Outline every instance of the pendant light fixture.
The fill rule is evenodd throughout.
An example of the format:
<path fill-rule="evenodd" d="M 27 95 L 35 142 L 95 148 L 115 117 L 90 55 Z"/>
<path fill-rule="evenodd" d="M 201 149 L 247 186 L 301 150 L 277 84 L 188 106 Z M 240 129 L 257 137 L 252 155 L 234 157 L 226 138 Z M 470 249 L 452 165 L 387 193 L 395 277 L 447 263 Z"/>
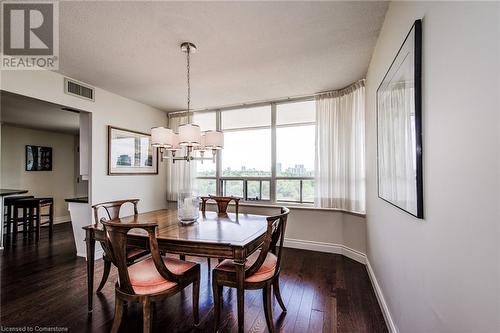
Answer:
<path fill-rule="evenodd" d="M 167 128 L 163 127 L 155 127 L 151 129 L 152 144 L 153 148 L 158 146 L 162 161 L 166 158 L 170 158 L 174 164 L 176 160 L 183 160 L 188 162 L 195 160 L 211 160 L 215 163 L 217 151 L 224 148 L 224 137 L 222 132 L 218 131 L 207 131 L 202 133 L 199 126 L 191 123 L 192 118 L 191 103 L 190 70 L 190 56 L 198 50 L 193 43 L 187 42 L 181 43 L 181 51 L 186 53 L 187 61 L 187 123 L 178 127 L 178 134 Z M 205 158 L 203 153 L 207 150 L 212 150 L 212 158 Z M 184 156 L 176 156 L 176 152 L 180 150 L 184 151 Z M 195 156 L 196 151 L 200 151 L 200 157 Z M 167 151 L 171 152 L 171 157 L 167 156 Z"/>

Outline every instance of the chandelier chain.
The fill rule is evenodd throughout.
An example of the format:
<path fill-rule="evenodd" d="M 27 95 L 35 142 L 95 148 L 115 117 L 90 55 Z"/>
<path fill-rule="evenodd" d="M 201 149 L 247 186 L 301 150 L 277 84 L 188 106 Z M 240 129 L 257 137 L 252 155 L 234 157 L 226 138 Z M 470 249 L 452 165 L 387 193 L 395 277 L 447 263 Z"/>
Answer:
<path fill-rule="evenodd" d="M 188 123 L 190 123 L 190 90 L 191 92 L 190 85 L 190 47 L 188 44 L 187 49 L 187 103 L 188 119 Z"/>

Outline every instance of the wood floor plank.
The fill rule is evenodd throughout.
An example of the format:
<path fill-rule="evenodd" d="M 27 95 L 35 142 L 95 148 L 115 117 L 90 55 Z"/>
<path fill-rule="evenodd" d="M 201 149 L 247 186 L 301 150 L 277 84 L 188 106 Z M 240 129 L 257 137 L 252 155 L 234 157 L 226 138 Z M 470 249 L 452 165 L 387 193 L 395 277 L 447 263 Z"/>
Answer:
<path fill-rule="evenodd" d="M 39 326 L 68 328 L 69 332 L 110 332 L 114 313 L 114 284 L 117 279 L 116 269 L 112 269 L 108 282 L 100 294 L 94 294 L 94 312 L 88 316 L 86 309 L 86 264 L 84 258 L 77 258 L 71 225 L 67 223 L 55 226 L 53 240 L 48 239 L 47 230 L 42 230 L 40 243 L 25 241 L 20 236 L 15 243 L 11 241 L 0 255 L 1 284 L 0 319 L 3 327 Z M 284 314 L 273 296 L 272 307 L 275 328 L 277 332 L 323 332 L 327 333 L 360 332 L 387 332 L 386 326 L 364 266 L 343 256 L 288 248 L 284 250 L 280 283 L 282 296 L 288 312 Z M 189 257 L 186 259 L 202 263 L 200 298 L 200 327 L 193 327 L 191 296 L 191 287 L 169 299 L 155 305 L 153 328 L 154 332 L 213 332 L 213 300 L 210 275 L 205 258 Z M 267 332 L 260 291 L 247 291 L 245 295 L 245 327 L 247 332 L 258 333 Z M 223 295 L 223 310 L 221 316 L 221 332 L 235 332 L 237 327 L 236 308 L 236 291 L 225 287 Z M 120 332 L 142 332 L 142 307 L 137 304 L 129 304 L 124 317 Z M 95 288 L 99 282 L 103 269 L 102 260 L 97 260 L 95 267 Z"/>
<path fill-rule="evenodd" d="M 309 322 L 309 326 L 307 332 L 310 333 L 322 333 L 323 331 L 323 325 L 324 311 L 312 310 L 311 312 L 311 316 Z"/>

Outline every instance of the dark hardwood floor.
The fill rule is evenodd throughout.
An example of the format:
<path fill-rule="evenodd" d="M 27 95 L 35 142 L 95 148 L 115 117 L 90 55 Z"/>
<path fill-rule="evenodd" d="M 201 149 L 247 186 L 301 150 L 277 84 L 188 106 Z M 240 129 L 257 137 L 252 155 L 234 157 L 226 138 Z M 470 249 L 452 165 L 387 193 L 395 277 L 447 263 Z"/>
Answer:
<path fill-rule="evenodd" d="M 55 226 L 53 241 L 48 240 L 48 230 L 43 229 L 40 244 L 24 241 L 19 236 L 15 245 L 11 242 L 0 255 L 1 265 L 1 302 L 0 307 L 2 332 L 7 327 L 57 327 L 70 332 L 109 332 L 113 320 L 114 300 L 114 283 L 117 277 L 115 269 L 102 293 L 94 295 L 94 313 L 88 316 L 86 306 L 86 267 L 84 258 L 76 257 L 71 225 L 66 223 Z M 281 277 L 281 290 L 288 312 L 284 315 L 273 298 L 274 322 L 278 332 L 388 332 L 364 266 L 343 256 L 295 249 L 285 249 Z M 164 302 L 156 304 L 153 331 L 158 332 L 213 332 L 213 309 L 211 283 L 206 264 L 206 259 L 187 258 L 202 263 L 202 279 L 200 297 L 200 309 L 201 325 L 197 328 L 192 327 L 191 287 Z M 248 332 L 267 332 L 264 316 L 261 293 L 257 291 L 247 291 L 245 297 L 245 327 Z M 236 291 L 225 288 L 222 318 L 222 332 L 236 332 Z M 123 332 L 140 332 L 142 323 L 140 305 L 130 305 L 121 328 Z M 101 277 L 103 265 L 100 259 L 96 264 L 96 287 Z"/>

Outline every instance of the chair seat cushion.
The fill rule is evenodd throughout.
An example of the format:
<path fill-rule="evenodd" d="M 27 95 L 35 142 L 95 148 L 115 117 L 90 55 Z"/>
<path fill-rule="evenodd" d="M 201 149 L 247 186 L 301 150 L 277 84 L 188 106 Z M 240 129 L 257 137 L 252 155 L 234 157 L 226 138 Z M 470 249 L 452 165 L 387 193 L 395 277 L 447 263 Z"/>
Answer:
<path fill-rule="evenodd" d="M 257 272 L 250 276 L 245 278 L 245 282 L 259 282 L 267 280 L 273 277 L 276 269 L 277 261 L 277 256 L 270 252 L 269 251 L 264 262 Z M 228 259 L 225 259 L 214 269 L 229 272 L 235 272 L 235 266 L 232 260 Z M 258 258 L 260 254 L 260 250 L 257 250 L 251 255 L 247 259 L 245 266 L 245 270 L 251 267 L 255 263 Z"/>
<path fill-rule="evenodd" d="M 151 257 L 138 262 L 128 267 L 128 272 L 132 287 L 137 294 L 153 294 L 165 291 L 177 285 L 177 283 L 163 278 L 158 271 L 155 266 L 152 258 Z M 182 261 L 177 259 L 162 257 L 163 260 L 167 268 L 174 274 L 182 274 L 184 273 L 196 265 L 197 264 L 187 261 Z"/>

